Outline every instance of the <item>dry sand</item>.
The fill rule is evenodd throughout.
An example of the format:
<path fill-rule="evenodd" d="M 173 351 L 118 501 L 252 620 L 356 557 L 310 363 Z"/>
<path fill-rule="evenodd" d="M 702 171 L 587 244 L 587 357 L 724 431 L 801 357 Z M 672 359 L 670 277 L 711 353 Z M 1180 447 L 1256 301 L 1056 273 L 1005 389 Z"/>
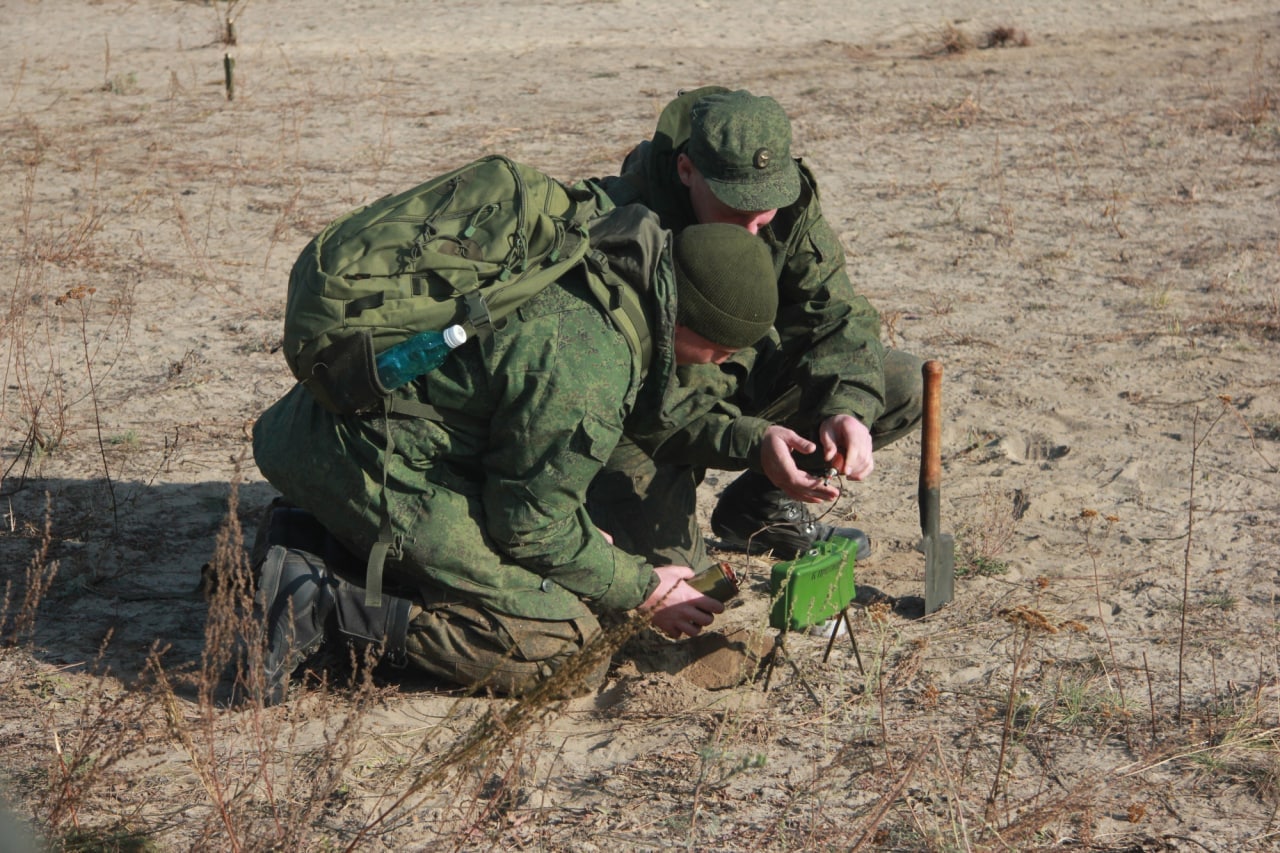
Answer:
<path fill-rule="evenodd" d="M 50 517 L 48 559 L 59 567 L 28 646 L 0 651 L 0 771 L 25 812 L 38 811 L 56 761 L 54 733 L 83 735 L 89 696 L 128 697 L 153 646 L 179 682 L 202 652 L 205 602 L 193 592 L 239 480 L 239 517 L 249 526 L 272 495 L 248 455 L 249 425 L 292 382 L 277 348 L 288 269 L 301 246 L 334 215 L 489 152 L 503 153 L 567 180 L 611 173 L 678 88 L 717 83 L 775 96 L 794 118 L 795 149 L 817 173 L 826 215 L 845 243 L 851 277 L 883 313 L 886 342 L 945 364 L 943 523 L 967 558 L 954 603 L 927 619 L 853 609 L 862 673 L 843 639 L 824 664 L 821 638 L 793 637 L 770 682 L 719 690 L 652 639 L 629 645 L 604 693 L 572 702 L 521 734 L 504 777 L 486 763 L 445 798 L 428 791 L 358 844 L 361 849 L 433 849 L 442 842 L 478 849 L 933 849 L 1264 850 L 1280 840 L 1276 612 L 1280 486 L 1280 14 L 1262 0 L 1081 4 L 779 2 L 392 2 L 7 2 L 0 87 L 6 298 L 3 401 L 3 569 L 17 595 Z M 227 848 L 193 756 L 158 720 L 75 817 L 89 827 L 123 814 L 166 849 Z M 280 843 L 301 849 L 349 844 L 352 830 L 386 807 L 387 770 L 443 719 L 471 721 L 488 706 L 408 683 L 367 713 L 357 761 L 343 769 L 339 791 Z M 871 531 L 879 553 L 858 579 L 899 597 L 923 591 L 915 496 L 919 443 L 912 437 L 879 453 L 876 472 L 829 510 Z M 729 555 L 749 583 L 721 624 L 762 633 L 767 562 Z M 306 701 L 272 712 L 294 732 L 295 783 L 324 734 Z M 211 725 L 231 744 L 248 726 L 229 713 Z M 267 818 L 247 835 L 260 848 L 276 837 Z M 730 476 L 712 474 L 703 491 L 707 507 Z M 234 101 L 225 96 L 224 55 L 234 57 Z M 196 703 L 180 690 L 179 717 L 198 718 Z M 91 676 L 105 638 L 106 682 Z M 238 44 L 219 40 L 230 8 Z"/>

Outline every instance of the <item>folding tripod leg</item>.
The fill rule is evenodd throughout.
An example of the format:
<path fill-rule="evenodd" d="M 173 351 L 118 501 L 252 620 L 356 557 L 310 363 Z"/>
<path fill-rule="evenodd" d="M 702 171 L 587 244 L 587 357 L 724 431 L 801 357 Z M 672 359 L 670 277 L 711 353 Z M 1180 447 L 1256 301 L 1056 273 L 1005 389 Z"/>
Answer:
<path fill-rule="evenodd" d="M 847 607 L 840 612 L 840 617 L 847 631 L 851 641 L 854 655 L 858 665 L 860 674 L 866 674 L 864 670 L 850 618 L 848 614 L 849 608 Z M 822 661 L 826 663 L 832 650 L 837 634 L 838 636 L 839 623 L 833 627 Z"/>

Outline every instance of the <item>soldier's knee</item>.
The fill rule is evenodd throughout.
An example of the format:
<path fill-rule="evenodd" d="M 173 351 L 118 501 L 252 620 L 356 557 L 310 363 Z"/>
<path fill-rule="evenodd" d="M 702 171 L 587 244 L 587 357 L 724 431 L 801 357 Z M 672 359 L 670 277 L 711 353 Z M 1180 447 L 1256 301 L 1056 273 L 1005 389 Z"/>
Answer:
<path fill-rule="evenodd" d="M 569 620 L 534 620 L 500 614 L 463 604 L 429 608 L 413 618 L 405 648 L 410 661 L 420 669 L 466 688 L 508 696 L 520 696 L 554 679 L 556 696 L 581 695 L 595 690 L 603 683 L 609 663 L 609 655 L 596 640 L 601 636 L 598 622 L 588 613 Z"/>
<path fill-rule="evenodd" d="M 885 399 L 885 410 L 872 427 L 874 445 L 877 449 L 913 431 L 920 423 L 923 412 L 923 384 L 922 373 L 923 359 L 908 353 L 896 350 L 886 350 L 884 365 Z"/>

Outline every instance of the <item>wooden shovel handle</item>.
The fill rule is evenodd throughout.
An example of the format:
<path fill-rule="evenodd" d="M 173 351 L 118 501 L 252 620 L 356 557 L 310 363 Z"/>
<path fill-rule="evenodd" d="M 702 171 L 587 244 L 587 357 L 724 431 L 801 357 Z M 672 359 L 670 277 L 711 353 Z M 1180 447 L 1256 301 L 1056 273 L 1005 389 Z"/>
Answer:
<path fill-rule="evenodd" d="M 927 534 L 937 533 L 941 471 L 941 394 L 942 364 L 935 360 L 928 360 L 922 366 L 923 390 L 923 406 L 919 500 L 922 530 Z"/>

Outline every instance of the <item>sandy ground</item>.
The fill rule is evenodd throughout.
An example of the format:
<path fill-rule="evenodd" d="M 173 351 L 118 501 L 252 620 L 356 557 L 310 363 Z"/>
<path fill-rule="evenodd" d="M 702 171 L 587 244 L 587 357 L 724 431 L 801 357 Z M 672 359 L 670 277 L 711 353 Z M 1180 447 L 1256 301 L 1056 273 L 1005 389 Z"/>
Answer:
<path fill-rule="evenodd" d="M 469 810 L 421 793 L 359 848 L 428 850 L 446 826 L 453 846 L 555 849 L 849 849 L 1270 849 L 1280 839 L 1276 614 L 1280 440 L 1280 14 L 1261 0 L 1077 4 L 787 2 L 454 2 L 40 2 L 6 1 L 0 79 L 5 299 L 1 563 L 12 590 L 4 639 L 13 637 L 29 565 L 58 565 L 27 645 L 0 651 L 0 769 L 21 812 L 40 814 L 57 732 L 83 731 L 90 696 L 128 697 L 153 647 L 179 680 L 200 661 L 206 606 L 194 587 L 214 548 L 234 480 L 246 526 L 272 496 L 247 452 L 252 419 L 292 383 L 278 346 L 288 268 L 299 250 L 333 216 L 489 152 L 503 153 L 567 180 L 613 172 L 676 89 L 715 82 L 775 96 L 793 117 L 796 150 L 817 173 L 825 212 L 846 245 L 850 275 L 883 313 L 885 342 L 945 364 L 943 530 L 956 534 L 964 573 L 954 603 L 926 619 L 853 608 L 861 671 L 843 639 L 824 663 L 822 639 L 794 635 L 770 682 L 709 691 L 706 671 L 681 670 L 686 651 L 643 642 L 627 647 L 605 692 L 558 709 L 523 734 L 501 805 L 480 777 Z M 342 770 L 341 791 L 284 846 L 351 844 L 352 829 L 385 806 L 385 768 L 441 720 L 472 720 L 486 708 L 412 683 L 387 694 L 365 719 L 360 761 Z M 197 758 L 158 730 L 82 808 L 86 826 L 126 813 L 168 850 L 211 845 Z M 828 510 L 871 531 L 879 549 L 858 580 L 899 597 L 923 592 L 916 495 L 919 443 L 912 437 L 879 453 L 876 473 Z M 728 555 L 748 584 L 722 625 L 764 634 L 766 562 Z M 299 705 L 273 712 L 291 723 L 298 755 L 326 739 Z M 729 476 L 711 474 L 703 492 L 708 508 Z M 223 57 L 234 58 L 234 99 L 227 99 Z M 199 716 L 188 691 L 177 715 Z M 219 38 L 230 14 L 238 43 Z M 226 738 L 245 729 L 228 713 Z"/>

